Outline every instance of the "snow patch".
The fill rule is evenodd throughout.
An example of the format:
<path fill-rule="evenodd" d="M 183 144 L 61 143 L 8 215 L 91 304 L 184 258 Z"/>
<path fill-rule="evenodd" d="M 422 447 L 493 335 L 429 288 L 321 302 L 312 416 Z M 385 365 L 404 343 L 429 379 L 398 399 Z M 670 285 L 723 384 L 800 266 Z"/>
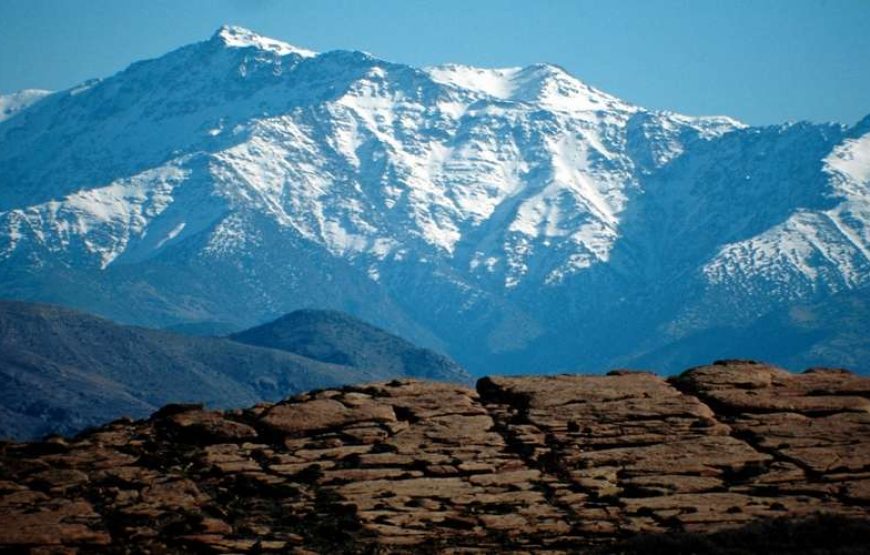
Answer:
<path fill-rule="evenodd" d="M 0 95 L 0 123 L 25 110 L 40 100 L 51 94 L 51 91 L 36 89 L 27 89 L 7 95 Z"/>
<path fill-rule="evenodd" d="M 316 57 L 317 53 L 312 51 L 294 46 L 284 42 L 264 37 L 252 31 L 242 27 L 236 26 L 225 25 L 216 32 L 215 38 L 223 42 L 226 46 L 234 48 L 246 48 L 251 47 L 266 51 L 273 52 L 283 56 L 291 54 L 306 58 Z"/>
<path fill-rule="evenodd" d="M 511 98 L 517 85 L 512 81 L 516 75 L 523 70 L 519 67 L 496 69 L 486 69 L 454 64 L 447 64 L 439 66 L 424 68 L 425 72 L 436 82 L 453 86 L 487 96 L 506 100 Z"/>
<path fill-rule="evenodd" d="M 169 233 L 157 243 L 156 248 L 159 249 L 167 243 L 177 237 L 184 229 L 186 225 L 186 222 L 181 222 L 174 227 Z"/>

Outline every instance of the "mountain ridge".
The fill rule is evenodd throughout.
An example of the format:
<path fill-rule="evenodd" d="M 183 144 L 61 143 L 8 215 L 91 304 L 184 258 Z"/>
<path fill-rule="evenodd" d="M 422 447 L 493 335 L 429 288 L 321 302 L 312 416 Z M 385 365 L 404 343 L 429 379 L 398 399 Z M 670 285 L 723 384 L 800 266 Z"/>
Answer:
<path fill-rule="evenodd" d="M 339 311 L 305 309 L 292 312 L 276 320 L 227 336 L 234 341 L 291 352 L 307 358 L 323 362 L 416 378 L 428 378 L 452 381 L 458 383 L 469 382 L 470 378 L 464 369 L 450 359 L 429 349 L 420 348 L 401 338 Z"/>
<path fill-rule="evenodd" d="M 58 306 L 0 300 L 0 375 L 5 381 L 0 397 L 0 437 L 34 437 L 52 433 L 72 433 L 122 416 L 143 417 L 169 402 L 197 402 L 224 408 L 282 398 L 308 389 L 415 375 L 414 370 L 425 370 L 429 378 L 467 382 L 470 378 L 458 365 L 439 355 L 407 360 L 407 364 L 388 367 L 335 364 L 305 357 L 284 349 L 253 345 L 217 337 L 190 337 L 159 330 L 123 325 Z M 391 355 L 392 341 L 408 349 L 410 345 L 381 331 L 384 357 Z M 315 332 L 298 343 L 303 349 L 306 342 L 323 341 Z"/>

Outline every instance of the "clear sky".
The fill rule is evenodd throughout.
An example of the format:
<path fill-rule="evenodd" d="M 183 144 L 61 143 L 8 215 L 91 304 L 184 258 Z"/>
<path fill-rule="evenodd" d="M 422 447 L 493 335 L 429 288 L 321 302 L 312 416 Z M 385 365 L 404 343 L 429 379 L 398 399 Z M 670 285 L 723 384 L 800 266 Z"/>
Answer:
<path fill-rule="evenodd" d="M 870 0 L 437 0 L 342 0 L 0 0 L 0 93 L 27 88 L 64 89 L 92 77 L 106 77 L 136 60 L 158 56 L 181 45 L 206 39 L 223 23 L 235 24 L 313 50 L 360 49 L 385 59 L 419 66 L 450 62 L 492 67 L 548 62 L 558 64 L 589 84 L 642 106 L 691 114 L 728 114 L 755 125 L 802 119 L 852 123 L 870 112 Z"/>

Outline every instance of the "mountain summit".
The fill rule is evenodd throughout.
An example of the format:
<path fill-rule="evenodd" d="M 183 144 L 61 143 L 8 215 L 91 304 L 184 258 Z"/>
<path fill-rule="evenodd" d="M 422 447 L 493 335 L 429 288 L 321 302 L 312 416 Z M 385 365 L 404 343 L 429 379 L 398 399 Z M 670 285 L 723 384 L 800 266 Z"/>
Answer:
<path fill-rule="evenodd" d="M 494 70 L 451 65 L 420 69 L 351 51 L 315 53 L 235 27 L 223 27 L 210 39 L 131 66 L 116 75 L 23 103 L 0 126 L 0 296 L 68 303 L 125 322 L 161 326 L 228 321 L 241 329 L 299 308 L 339 308 L 423 345 L 444 350 L 475 371 L 552 371 L 640 363 L 675 369 L 713 358 L 748 355 L 787 365 L 844 364 L 845 355 L 870 351 L 860 329 L 870 273 L 869 180 L 870 140 L 866 126 L 800 123 L 758 128 L 724 117 L 694 117 L 643 109 L 588 86 L 553 64 Z M 796 339 L 781 357 L 760 341 L 756 352 L 744 353 L 740 343 L 750 325 L 759 338 L 783 334 Z M 815 307 L 836 296 L 841 312 L 830 317 L 853 326 L 845 330 L 814 319 Z"/>
<path fill-rule="evenodd" d="M 290 54 L 303 57 L 311 57 L 316 56 L 316 53 L 308 50 L 296 47 L 284 42 L 264 37 L 248 29 L 236 26 L 224 25 L 214 34 L 212 41 L 218 41 L 227 47 L 244 48 L 254 48 L 259 50 L 273 52 L 282 56 Z"/>

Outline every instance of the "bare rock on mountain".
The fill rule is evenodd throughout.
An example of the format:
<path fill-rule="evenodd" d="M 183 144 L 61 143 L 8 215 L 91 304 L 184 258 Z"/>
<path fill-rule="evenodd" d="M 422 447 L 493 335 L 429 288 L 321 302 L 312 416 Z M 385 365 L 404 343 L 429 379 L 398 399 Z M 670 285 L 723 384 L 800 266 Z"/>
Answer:
<path fill-rule="evenodd" d="M 212 412 L 193 405 L 169 405 L 145 421 L 119 421 L 71 439 L 0 444 L 0 549 L 53 548 L 68 550 L 231 553 L 303 552 L 494 552 L 646 552 L 731 549 L 788 553 L 812 552 L 820 548 L 858 553 L 870 540 L 870 422 L 866 405 L 870 380 L 843 371 L 817 370 L 797 375 L 746 361 L 727 361 L 689 371 L 669 381 L 648 373 L 616 372 L 608 376 L 494 377 L 481 380 L 476 391 L 452 384 L 406 380 L 317 391 L 240 411 Z"/>

